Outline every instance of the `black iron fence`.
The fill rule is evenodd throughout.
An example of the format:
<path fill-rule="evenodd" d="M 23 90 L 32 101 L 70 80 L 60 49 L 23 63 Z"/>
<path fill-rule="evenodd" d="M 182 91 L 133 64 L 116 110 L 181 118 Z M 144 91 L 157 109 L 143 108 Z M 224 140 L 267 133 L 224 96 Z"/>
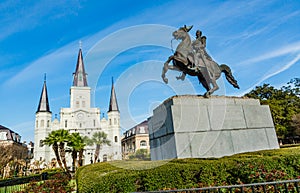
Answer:
<path fill-rule="evenodd" d="M 29 183 L 24 183 L 26 184 L 22 184 L 9 186 L 0 187 L 0 193 L 11 193 L 24 190 L 28 184 Z"/>
<path fill-rule="evenodd" d="M 20 191 L 24 189 L 28 184 L 29 182 L 36 181 L 40 181 L 47 180 L 48 176 L 48 173 L 45 172 L 45 173 L 22 177 L 15 178 L 3 180 L 0 180 L 0 193 L 10 193 L 16 191 Z"/>
<path fill-rule="evenodd" d="M 288 180 L 282 181 L 268 182 L 248 184 L 244 184 L 225 186 L 206 187 L 202 188 L 182 189 L 166 190 L 154 191 L 150 191 L 147 193 L 300 193 L 299 183 L 300 185 L 300 178 L 295 180 Z M 30 176 L 24 178 L 5 180 L 0 181 L 0 193 L 9 193 L 15 191 L 21 190 L 31 181 L 35 181 L 46 180 L 44 175 L 38 175 L 36 176 Z"/>
<path fill-rule="evenodd" d="M 300 179 L 296 179 L 298 180 L 289 180 L 281 181 L 269 182 L 259 183 L 249 184 L 245 184 L 226 186 L 207 187 L 203 188 L 183 189 L 168 190 L 154 191 L 152 191 L 148 192 L 151 193 L 202 193 L 299 193 L 299 187 Z"/>

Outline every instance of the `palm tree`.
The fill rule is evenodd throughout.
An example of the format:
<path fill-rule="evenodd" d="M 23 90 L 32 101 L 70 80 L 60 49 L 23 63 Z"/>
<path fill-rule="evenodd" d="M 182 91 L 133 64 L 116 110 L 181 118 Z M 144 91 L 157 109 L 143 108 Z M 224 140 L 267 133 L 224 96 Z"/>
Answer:
<path fill-rule="evenodd" d="M 81 137 L 79 133 L 71 133 L 70 137 L 69 135 L 69 140 L 67 144 L 70 147 L 70 151 L 72 156 L 72 167 L 74 171 L 75 169 L 75 168 L 77 157 L 77 153 L 78 155 L 78 167 L 82 166 L 83 152 L 86 145 L 86 143 L 84 141 L 83 137 Z"/>
<path fill-rule="evenodd" d="M 90 145 L 94 145 L 95 143 L 96 147 L 94 160 L 94 164 L 96 162 L 99 157 L 100 149 L 101 149 L 103 145 L 107 145 L 110 146 L 111 144 L 110 140 L 107 139 L 107 134 L 104 132 L 101 131 L 99 132 L 94 133 L 91 139 L 87 140 L 87 144 Z"/>
<path fill-rule="evenodd" d="M 67 172 L 69 172 L 66 161 L 66 158 L 65 153 L 66 155 L 65 147 L 65 143 L 67 143 L 70 137 L 69 137 L 70 135 L 68 130 L 60 129 L 55 131 L 58 133 L 59 151 L 60 157 L 66 171 Z"/>
<path fill-rule="evenodd" d="M 48 136 L 48 137 L 45 138 L 44 143 L 51 146 L 51 144 L 60 167 L 65 171 L 69 178 L 71 175 L 69 171 L 66 163 L 65 150 L 65 144 L 68 140 L 70 135 L 68 131 L 63 129 L 59 129 L 59 130 L 52 131 Z"/>
<path fill-rule="evenodd" d="M 52 148 L 55 154 L 56 158 L 57 161 L 61 169 L 64 170 L 64 167 L 63 166 L 59 155 L 58 144 L 59 133 L 56 131 L 52 131 L 52 132 L 48 134 L 48 135 L 43 141 L 44 144 L 50 146 L 52 146 Z"/>

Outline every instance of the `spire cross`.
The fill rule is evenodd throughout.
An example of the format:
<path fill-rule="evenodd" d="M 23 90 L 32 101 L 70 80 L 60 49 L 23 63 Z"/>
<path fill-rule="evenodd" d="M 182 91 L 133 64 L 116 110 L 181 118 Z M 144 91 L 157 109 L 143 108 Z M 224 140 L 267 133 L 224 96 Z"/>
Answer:
<path fill-rule="evenodd" d="M 46 82 L 46 73 L 44 73 L 44 82 Z"/>
<path fill-rule="evenodd" d="M 79 48 L 82 49 L 82 41 L 80 39 L 79 44 Z"/>

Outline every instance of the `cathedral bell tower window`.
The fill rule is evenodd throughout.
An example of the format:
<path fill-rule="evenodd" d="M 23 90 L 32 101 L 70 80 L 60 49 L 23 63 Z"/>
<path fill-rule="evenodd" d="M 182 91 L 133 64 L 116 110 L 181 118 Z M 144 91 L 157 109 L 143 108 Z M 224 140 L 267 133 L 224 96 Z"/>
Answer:
<path fill-rule="evenodd" d="M 43 141 L 44 140 L 40 140 L 40 142 L 39 147 L 43 147 L 44 146 Z"/>

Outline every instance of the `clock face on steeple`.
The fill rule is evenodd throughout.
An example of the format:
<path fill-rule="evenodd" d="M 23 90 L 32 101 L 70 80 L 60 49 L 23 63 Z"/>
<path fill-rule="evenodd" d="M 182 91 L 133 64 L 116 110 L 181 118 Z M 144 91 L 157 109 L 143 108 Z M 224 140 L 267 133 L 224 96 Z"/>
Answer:
<path fill-rule="evenodd" d="M 84 117 L 84 115 L 81 111 L 80 113 L 77 113 L 76 117 L 78 118 L 76 119 L 82 120 Z"/>

